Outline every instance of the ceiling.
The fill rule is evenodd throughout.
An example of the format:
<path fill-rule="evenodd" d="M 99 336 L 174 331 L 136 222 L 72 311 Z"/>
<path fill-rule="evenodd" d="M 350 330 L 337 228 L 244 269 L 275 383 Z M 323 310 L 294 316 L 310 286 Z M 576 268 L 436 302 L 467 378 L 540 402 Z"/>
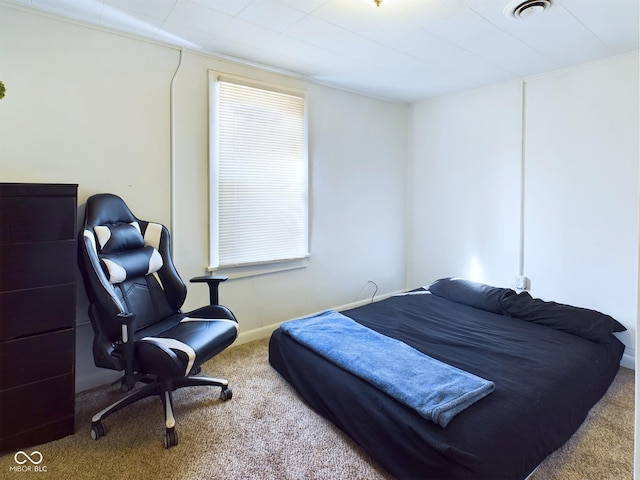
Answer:
<path fill-rule="evenodd" d="M 533 76 L 542 73 L 638 50 L 639 0 L 550 0 L 551 7 L 539 14 L 517 20 L 502 13 L 511 0 L 384 0 L 380 8 L 361 0 L 4 0 L 4 4 L 17 5 L 29 11 L 39 11 L 134 34 L 195 50 L 223 56 L 292 73 L 319 83 L 399 102 L 409 102 Z"/>

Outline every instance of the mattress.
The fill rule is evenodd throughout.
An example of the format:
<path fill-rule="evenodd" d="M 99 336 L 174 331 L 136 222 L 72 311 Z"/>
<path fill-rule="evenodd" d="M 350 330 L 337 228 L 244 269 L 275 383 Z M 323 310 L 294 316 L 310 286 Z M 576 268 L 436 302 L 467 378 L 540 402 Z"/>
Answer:
<path fill-rule="evenodd" d="M 461 300 L 454 295 L 442 296 L 421 289 L 340 313 L 384 335 L 401 341 L 430 357 L 495 383 L 493 392 L 456 415 L 445 428 L 435 424 L 359 377 L 343 369 L 296 341 L 280 329 L 273 333 L 269 346 L 269 362 L 314 410 L 331 421 L 362 447 L 385 469 L 397 478 L 462 479 L 524 479 L 548 455 L 565 443 L 583 422 L 589 410 L 604 394 L 617 373 L 624 346 L 611 332 L 622 328 L 611 327 L 601 342 L 527 318 L 521 318 L 492 307 L 495 298 L 477 303 Z M 339 338 L 338 342 L 348 342 L 349 338 Z M 504 299 L 497 298 L 498 308 Z"/>

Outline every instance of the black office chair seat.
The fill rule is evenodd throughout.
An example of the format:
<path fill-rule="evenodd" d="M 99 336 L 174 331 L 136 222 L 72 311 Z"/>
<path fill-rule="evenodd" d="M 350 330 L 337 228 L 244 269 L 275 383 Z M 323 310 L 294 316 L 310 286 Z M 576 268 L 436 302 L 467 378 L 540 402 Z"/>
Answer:
<path fill-rule="evenodd" d="M 203 363 L 215 356 L 234 342 L 238 333 L 237 319 L 229 309 L 217 303 L 219 285 L 226 277 L 207 276 L 194 278 L 193 282 L 208 282 L 212 304 L 187 313 L 180 311 L 186 297 L 186 287 L 176 271 L 171 258 L 169 232 L 163 225 L 137 219 L 119 196 L 99 193 L 87 199 L 84 224 L 79 236 L 79 264 L 90 303 L 89 315 L 94 331 L 93 353 L 96 366 L 122 371 L 122 391 L 130 391 L 138 381 L 147 383 L 92 417 L 91 435 L 96 440 L 107 433 L 103 419 L 122 408 L 150 395 L 159 395 L 162 401 L 166 427 L 164 442 L 166 449 L 178 444 L 171 392 L 182 387 L 207 385 L 221 388 L 220 399 L 231 400 L 232 392 L 226 379 L 197 376 Z"/>

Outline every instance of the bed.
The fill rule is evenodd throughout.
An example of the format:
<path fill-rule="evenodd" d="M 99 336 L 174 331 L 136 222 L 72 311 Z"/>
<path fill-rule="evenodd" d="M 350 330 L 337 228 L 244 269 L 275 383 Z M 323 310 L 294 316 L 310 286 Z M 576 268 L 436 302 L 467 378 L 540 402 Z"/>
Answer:
<path fill-rule="evenodd" d="M 339 427 L 373 457 L 385 469 L 396 478 L 465 479 L 524 479 L 552 452 L 564 444 L 582 423 L 591 407 L 604 395 L 618 370 L 624 346 L 613 334 L 626 328 L 609 316 L 595 311 L 532 298 L 530 294 L 454 278 L 440 279 L 432 285 L 339 313 L 357 328 L 365 327 L 373 334 L 397 341 L 440 363 L 490 383 L 495 388 L 456 413 L 444 427 L 364 377 L 296 338 L 286 326 L 302 320 L 286 322 L 272 334 L 269 345 L 269 362 L 313 409 Z M 337 333 L 334 337 L 335 346 L 351 345 L 349 335 Z M 388 362 L 376 361 L 378 372 L 384 372 Z M 400 358 L 394 352 L 386 358 Z"/>

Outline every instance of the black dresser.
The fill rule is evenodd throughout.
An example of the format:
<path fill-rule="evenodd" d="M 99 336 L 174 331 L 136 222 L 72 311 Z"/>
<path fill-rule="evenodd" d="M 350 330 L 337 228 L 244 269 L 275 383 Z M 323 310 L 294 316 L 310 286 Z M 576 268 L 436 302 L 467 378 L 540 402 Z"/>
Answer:
<path fill-rule="evenodd" d="M 0 452 L 11 451 L 64 437 L 74 432 L 76 288 L 76 241 L 77 185 L 0 183 Z"/>

